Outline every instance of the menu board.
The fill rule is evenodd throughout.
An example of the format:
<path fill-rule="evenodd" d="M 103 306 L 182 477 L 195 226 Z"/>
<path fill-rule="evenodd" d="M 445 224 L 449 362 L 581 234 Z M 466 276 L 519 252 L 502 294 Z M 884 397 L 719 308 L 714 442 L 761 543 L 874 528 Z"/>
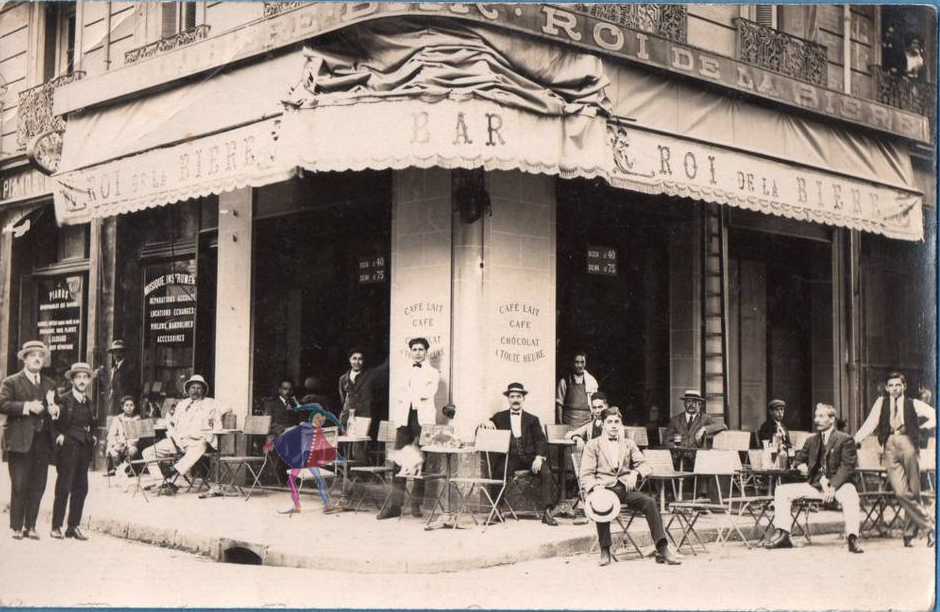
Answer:
<path fill-rule="evenodd" d="M 359 284 L 364 284 L 383 283 L 386 279 L 386 257 L 381 255 L 380 256 L 368 257 L 358 259 L 358 280 Z"/>
<path fill-rule="evenodd" d="M 587 273 L 592 274 L 610 276 L 617 276 L 617 250 L 613 248 L 598 246 L 587 246 Z"/>
<path fill-rule="evenodd" d="M 44 342 L 50 351 L 51 367 L 57 372 L 64 372 L 75 362 L 80 361 L 80 352 L 83 326 L 82 321 L 82 311 L 84 284 L 82 274 L 49 278 L 36 279 L 38 312 L 36 320 L 38 338 Z"/>
<path fill-rule="evenodd" d="M 177 270 L 168 272 L 157 269 L 158 274 L 152 278 L 148 278 L 144 289 L 145 303 L 145 327 L 149 345 L 175 345 L 192 346 L 196 315 L 196 281 L 195 276 L 187 272 Z"/>

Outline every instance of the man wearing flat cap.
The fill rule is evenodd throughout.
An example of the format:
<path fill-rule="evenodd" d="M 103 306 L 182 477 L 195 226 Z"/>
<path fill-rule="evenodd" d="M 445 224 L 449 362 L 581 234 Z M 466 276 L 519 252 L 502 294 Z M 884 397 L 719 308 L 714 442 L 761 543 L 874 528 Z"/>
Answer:
<path fill-rule="evenodd" d="M 72 388 L 58 399 L 61 409 L 60 417 L 52 422 L 56 433 L 57 465 L 57 476 L 53 508 L 51 537 L 58 539 L 64 538 L 61 529 L 68 507 L 68 520 L 64 537 L 82 541 L 88 538 L 79 530 L 88 489 L 88 470 L 97 440 L 94 434 L 97 429 L 96 411 L 86 393 L 94 372 L 89 364 L 82 362 L 73 363 L 66 376 L 71 380 Z"/>
<path fill-rule="evenodd" d="M 758 442 L 762 444 L 764 441 L 768 441 L 771 446 L 779 446 L 785 449 L 790 448 L 791 444 L 789 433 L 783 422 L 786 408 L 786 403 L 780 399 L 772 399 L 768 405 L 768 419 L 762 424 L 758 430 Z"/>
<path fill-rule="evenodd" d="M 27 341 L 17 355 L 24 364 L 24 369 L 18 373 L 4 379 L 0 385 L 0 412 L 7 416 L 3 428 L 2 447 L 4 459 L 8 462 L 11 483 L 10 524 L 12 539 L 21 540 L 25 537 L 39 540 L 36 525 L 40 503 L 45 489 L 54 436 L 52 421 L 59 416 L 60 411 L 55 395 L 55 383 L 40 372 L 49 354 L 47 347 L 40 341 Z"/>
<path fill-rule="evenodd" d="M 397 426 L 395 449 L 400 450 L 411 444 L 416 444 L 420 438 L 421 424 L 436 424 L 436 409 L 434 401 L 440 381 L 440 373 L 427 361 L 429 345 L 428 339 L 419 337 L 408 340 L 411 360 L 396 391 L 395 400 L 390 409 L 389 420 Z M 405 487 L 405 478 L 395 477 L 393 481 L 393 492 L 390 502 L 376 515 L 379 520 L 400 516 Z M 411 513 L 416 517 L 422 516 L 420 503 L 425 491 L 425 480 L 415 479 L 413 485 Z"/>
<path fill-rule="evenodd" d="M 136 398 L 138 382 L 137 373 L 126 358 L 127 347 L 123 339 L 115 339 L 111 344 L 108 350 L 111 360 L 110 369 L 102 367 L 98 370 L 98 387 L 101 393 L 98 398 L 106 407 L 108 415 L 119 415 L 122 411 L 122 398 L 128 395 Z"/>
<path fill-rule="evenodd" d="M 709 415 L 705 413 L 705 399 L 698 390 L 687 390 L 682 396 L 685 410 L 671 419 L 666 434 L 666 445 L 670 447 L 701 448 L 705 445 L 706 435 L 711 436 L 728 428 L 724 424 L 715 420 Z"/>
<path fill-rule="evenodd" d="M 554 498 L 553 483 L 550 466 L 545 462 L 548 455 L 547 440 L 542 426 L 538 417 L 523 410 L 527 391 L 522 383 L 512 382 L 503 393 L 509 403 L 509 409 L 498 412 L 487 421 L 481 424 L 482 428 L 512 431 L 507 469 L 511 472 L 526 470 L 535 475 L 540 483 L 540 504 L 543 510 L 541 519 L 544 524 L 557 527 L 557 522 L 553 515 Z"/>
<path fill-rule="evenodd" d="M 144 450 L 142 454 L 144 459 L 151 461 L 155 459 L 174 459 L 180 452 L 184 455 L 171 467 L 175 472 L 185 476 L 210 447 L 217 448 L 217 432 L 221 427 L 223 414 L 230 412 L 213 398 L 207 397 L 208 384 L 202 375 L 194 374 L 184 384 L 184 390 L 188 396 L 176 405 L 173 413 L 167 420 L 167 437 Z M 158 465 L 151 463 L 147 466 L 151 474 L 157 478 L 162 478 Z"/>

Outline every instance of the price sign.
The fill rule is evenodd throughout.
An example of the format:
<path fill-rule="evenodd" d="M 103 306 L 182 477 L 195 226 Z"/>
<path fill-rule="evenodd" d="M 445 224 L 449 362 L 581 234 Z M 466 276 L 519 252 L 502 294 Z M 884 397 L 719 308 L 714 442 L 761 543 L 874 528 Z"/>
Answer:
<path fill-rule="evenodd" d="M 587 273 L 592 274 L 608 276 L 617 276 L 617 250 L 613 248 L 598 246 L 588 246 L 586 259 L 587 263 Z"/>
<path fill-rule="evenodd" d="M 383 283 L 386 279 L 386 257 L 380 256 L 361 258 L 358 259 L 358 269 L 357 271 L 359 284 L 366 284 Z"/>

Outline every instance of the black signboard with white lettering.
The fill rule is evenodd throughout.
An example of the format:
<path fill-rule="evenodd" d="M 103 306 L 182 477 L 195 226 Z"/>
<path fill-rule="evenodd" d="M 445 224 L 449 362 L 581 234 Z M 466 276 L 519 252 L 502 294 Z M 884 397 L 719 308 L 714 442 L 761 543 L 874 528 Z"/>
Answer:
<path fill-rule="evenodd" d="M 145 326 L 148 342 L 157 345 L 173 345 L 192 346 L 196 314 L 196 290 L 195 277 L 186 271 L 167 271 L 156 269 L 157 274 L 152 278 L 147 278 L 144 290 L 145 300 Z"/>
<path fill-rule="evenodd" d="M 371 257 L 358 258 L 358 266 L 357 275 L 359 284 L 363 284 L 384 283 L 387 277 L 386 272 L 386 260 L 385 256 L 375 256 Z"/>
<path fill-rule="evenodd" d="M 40 278 L 36 280 L 38 313 L 36 319 L 36 336 L 46 344 L 50 351 L 50 365 L 55 373 L 64 373 L 75 361 L 83 361 L 80 357 L 83 331 L 83 304 L 84 282 L 83 275 L 78 274 L 48 278 Z"/>
<path fill-rule="evenodd" d="M 587 273 L 592 274 L 608 276 L 617 276 L 617 251 L 613 248 L 598 246 L 587 246 Z"/>

